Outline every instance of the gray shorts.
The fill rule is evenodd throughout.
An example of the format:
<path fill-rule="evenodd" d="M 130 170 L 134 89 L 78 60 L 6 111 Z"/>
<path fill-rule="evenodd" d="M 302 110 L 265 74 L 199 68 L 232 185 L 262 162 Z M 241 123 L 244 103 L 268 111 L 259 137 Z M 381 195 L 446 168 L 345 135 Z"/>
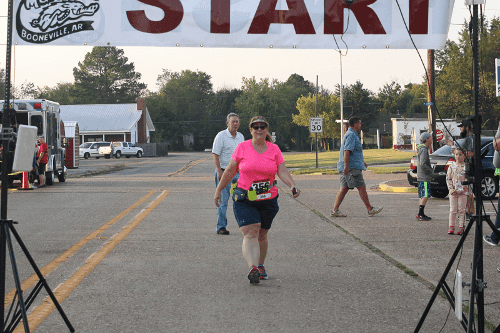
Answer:
<path fill-rule="evenodd" d="M 358 188 L 366 186 L 366 185 L 363 178 L 362 170 L 358 169 L 350 169 L 347 175 L 342 174 L 341 172 L 340 181 L 341 187 L 347 187 L 350 189 Z"/>

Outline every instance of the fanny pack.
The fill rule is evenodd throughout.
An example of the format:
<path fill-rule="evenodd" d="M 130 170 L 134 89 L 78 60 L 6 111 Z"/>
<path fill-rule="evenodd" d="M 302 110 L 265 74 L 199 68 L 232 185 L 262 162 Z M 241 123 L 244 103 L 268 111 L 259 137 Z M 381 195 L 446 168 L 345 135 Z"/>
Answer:
<path fill-rule="evenodd" d="M 251 186 L 248 191 L 235 186 L 231 188 L 232 192 L 233 201 L 242 201 L 246 199 L 252 201 L 256 201 L 265 200 L 270 198 L 271 194 L 269 192 L 269 197 L 264 194 L 277 184 L 276 179 L 273 183 L 268 186 L 261 187 L 255 190 L 253 186 Z"/>

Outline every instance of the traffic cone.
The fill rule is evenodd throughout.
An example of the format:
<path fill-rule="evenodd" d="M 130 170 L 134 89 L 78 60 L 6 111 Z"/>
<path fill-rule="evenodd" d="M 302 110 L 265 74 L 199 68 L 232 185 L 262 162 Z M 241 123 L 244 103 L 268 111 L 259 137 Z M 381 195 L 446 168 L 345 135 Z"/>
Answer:
<path fill-rule="evenodd" d="M 28 172 L 23 172 L 22 179 L 22 187 L 18 190 L 33 190 L 33 189 L 30 184 L 28 174 Z"/>

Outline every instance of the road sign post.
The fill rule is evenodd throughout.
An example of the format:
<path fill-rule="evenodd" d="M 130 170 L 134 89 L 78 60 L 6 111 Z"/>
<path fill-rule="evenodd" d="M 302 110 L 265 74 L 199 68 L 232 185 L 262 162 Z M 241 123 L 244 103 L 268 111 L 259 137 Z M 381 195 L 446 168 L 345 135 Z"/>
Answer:
<path fill-rule="evenodd" d="M 310 120 L 310 133 L 322 133 L 323 131 L 323 119 L 320 117 L 311 117 Z"/>
<path fill-rule="evenodd" d="M 316 168 L 318 168 L 318 145 L 317 134 L 323 132 L 323 127 L 322 120 L 324 120 L 320 117 L 311 117 L 310 120 L 310 133 L 315 133 L 315 140 L 316 160 Z"/>

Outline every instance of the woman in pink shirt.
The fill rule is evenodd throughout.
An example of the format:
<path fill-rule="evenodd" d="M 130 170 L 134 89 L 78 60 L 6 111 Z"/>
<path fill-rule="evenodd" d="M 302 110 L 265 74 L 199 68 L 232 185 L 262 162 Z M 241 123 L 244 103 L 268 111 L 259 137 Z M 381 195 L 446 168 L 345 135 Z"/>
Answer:
<path fill-rule="evenodd" d="M 244 236 L 242 249 L 244 257 L 250 269 L 248 276 L 250 283 L 259 283 L 260 279 L 269 279 L 264 266 L 264 262 L 267 254 L 268 244 L 267 234 L 279 209 L 277 201 L 278 195 L 275 178 L 276 174 L 287 185 L 292 188 L 293 198 L 299 197 L 300 192 L 287 169 L 281 152 L 278 146 L 272 143 L 269 133 L 269 125 L 265 117 L 257 116 L 250 121 L 250 132 L 253 138 L 239 144 L 232 155 L 229 165 L 225 170 L 216 191 L 214 198 L 216 206 L 220 204 L 221 192 L 229 183 L 238 170 L 240 175 L 235 189 L 232 194 L 234 215 Z"/>

